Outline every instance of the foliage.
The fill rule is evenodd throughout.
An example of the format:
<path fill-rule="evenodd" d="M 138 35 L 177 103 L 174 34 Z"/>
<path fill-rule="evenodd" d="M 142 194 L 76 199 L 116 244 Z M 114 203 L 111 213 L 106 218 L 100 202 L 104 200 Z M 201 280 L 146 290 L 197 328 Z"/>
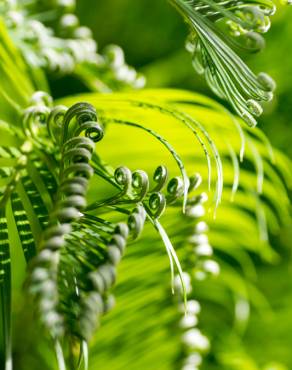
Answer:
<path fill-rule="evenodd" d="M 175 1 L 171 1 L 186 18 L 191 27 L 191 33 L 186 46 L 193 55 L 193 65 L 198 74 L 204 74 L 209 85 L 218 96 L 229 100 L 238 114 L 242 116 L 251 127 L 257 124 L 253 116 L 260 116 L 262 112 L 261 106 L 257 102 L 272 100 L 272 95 L 275 85 L 271 78 L 262 72 L 256 77 L 232 50 L 228 44 L 240 50 L 254 52 L 260 50 L 264 44 L 263 38 L 259 34 L 267 31 L 270 26 L 269 16 L 275 12 L 275 5 L 270 1 L 235 2 L 231 1 L 224 2 L 208 1 Z M 225 27 L 232 38 L 223 31 Z"/>
<path fill-rule="evenodd" d="M 96 368 L 151 368 L 155 359 L 158 369 L 181 368 L 185 370 L 200 367 L 204 357 L 207 368 L 258 369 L 266 364 L 257 364 L 242 347 L 240 341 L 248 324 L 251 309 L 265 313 L 271 310 L 256 284 L 256 258 L 275 264 L 280 254 L 273 249 L 270 238 L 290 223 L 288 190 L 292 184 L 289 160 L 271 146 L 261 130 L 251 129 L 217 102 L 191 92 L 164 89 L 132 91 L 143 86 L 144 78 L 126 64 L 121 49 L 111 45 L 103 55 L 97 53 L 90 31 L 80 26 L 77 17 L 71 14 L 73 2 L 6 1 L 0 6 L 1 67 L 0 204 L 1 215 L 0 304 L 0 349 L 1 369 L 10 370 L 12 366 L 11 319 L 15 270 L 28 263 L 28 271 L 22 279 L 29 297 L 18 298 L 24 305 L 15 316 L 26 315 L 28 301 L 41 324 L 35 324 L 34 316 L 19 325 L 33 331 L 40 325 L 46 333 L 39 343 L 32 343 L 29 353 L 15 346 L 14 368 L 54 368 L 46 340 L 54 349 L 59 369 Z M 262 111 L 257 101 L 270 99 L 272 81 L 263 73 L 257 79 L 229 47 L 218 24 L 230 27 L 236 39 L 259 40 L 254 32 L 268 29 L 269 1 L 253 1 L 248 8 L 240 2 L 201 1 L 197 4 L 180 0 L 174 2 L 192 24 L 192 46 L 196 68 L 203 69 L 211 88 L 231 103 L 239 115 L 252 126 L 256 123 L 251 115 Z M 93 92 L 54 101 L 50 94 L 48 81 L 52 73 L 74 75 Z M 114 305 L 113 289 L 119 264 L 127 248 L 127 256 L 119 268 L 120 284 L 115 291 L 118 300 L 117 311 L 104 320 L 105 328 L 98 331 L 92 351 L 92 363 L 88 365 L 88 345 L 104 316 Z M 224 50 L 224 68 L 221 63 L 210 66 Z M 149 350 L 136 358 L 142 341 Z M 203 307 L 202 322 L 198 322 L 200 301 Z M 212 307 L 218 312 L 218 319 L 211 316 Z M 241 87 L 242 78 L 249 86 Z M 163 245 L 167 253 L 160 253 Z M 228 358 L 225 347 L 231 352 Z"/>

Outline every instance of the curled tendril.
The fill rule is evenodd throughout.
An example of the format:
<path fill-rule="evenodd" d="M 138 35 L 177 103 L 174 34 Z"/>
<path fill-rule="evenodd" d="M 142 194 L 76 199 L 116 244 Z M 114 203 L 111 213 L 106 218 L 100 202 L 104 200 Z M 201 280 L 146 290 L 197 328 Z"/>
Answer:
<path fill-rule="evenodd" d="M 74 218 L 81 210 L 85 208 L 86 202 L 81 200 L 86 192 L 88 181 L 93 174 L 93 170 L 89 162 L 90 162 L 95 146 L 96 137 L 72 137 L 72 133 L 69 138 L 62 144 L 62 167 L 60 175 L 60 186 L 57 198 L 56 214 L 57 218 L 61 215 L 62 219 L 68 219 L 68 221 L 72 221 L 71 216 Z M 94 116 L 94 108 L 87 105 L 81 104 L 81 106 L 77 104 L 68 110 L 64 117 L 64 124 L 63 128 L 65 131 L 66 123 L 69 123 L 76 114 L 79 125 L 74 131 L 74 133 L 80 135 L 81 132 L 80 127 L 88 127 L 86 119 L 88 119 L 91 127 L 91 120 Z M 86 108 L 82 114 L 81 107 Z M 73 201 L 68 203 L 68 198 Z M 101 129 L 98 125 L 98 131 Z M 70 203 L 70 207 L 66 206 Z M 102 133 L 99 137 L 102 137 Z"/>
<path fill-rule="evenodd" d="M 182 179 L 180 177 L 176 177 L 172 179 L 171 179 L 168 184 L 167 189 L 168 194 L 166 200 L 170 203 L 176 201 L 178 198 L 183 196 L 184 186 Z"/>
<path fill-rule="evenodd" d="M 24 111 L 23 118 L 23 129 L 25 134 L 27 138 L 31 137 L 34 141 L 34 142 L 39 144 L 42 145 L 43 143 L 41 139 L 41 135 L 39 135 L 39 131 L 45 127 L 50 111 L 50 110 L 47 106 L 43 105 L 36 105 L 28 108 Z"/>
<path fill-rule="evenodd" d="M 155 180 L 156 185 L 152 190 L 152 192 L 158 192 L 161 190 L 162 190 L 166 183 L 168 178 L 168 171 L 166 167 L 162 165 L 160 165 L 155 171 L 153 177 L 154 182 Z"/>
<path fill-rule="evenodd" d="M 202 176 L 198 173 L 190 177 L 190 183 L 188 191 L 190 194 L 193 190 L 194 191 L 201 185 L 202 181 Z"/>
<path fill-rule="evenodd" d="M 235 16 L 235 21 L 237 20 L 238 24 L 245 30 L 250 30 L 258 32 L 263 33 L 267 32 L 270 27 L 270 21 L 269 16 L 274 14 L 274 7 L 269 9 L 264 9 L 253 6 L 246 6 L 234 12 Z"/>
<path fill-rule="evenodd" d="M 149 188 L 149 181 L 148 176 L 145 171 L 137 170 L 132 175 L 132 186 L 134 194 L 134 202 L 140 202 L 144 199 L 148 192 Z"/>
<path fill-rule="evenodd" d="M 92 141 L 96 142 L 100 141 L 103 137 L 103 130 L 101 126 L 97 122 L 97 116 L 95 108 L 90 104 L 85 102 L 81 103 L 78 103 L 74 105 L 65 113 L 63 121 L 63 132 L 62 143 L 66 142 L 70 137 L 79 136 L 83 131 L 86 137 L 90 138 Z M 72 125 L 74 127 L 69 127 Z"/>
<path fill-rule="evenodd" d="M 131 188 L 132 180 L 132 172 L 128 168 L 124 166 L 120 166 L 115 170 L 114 175 L 114 179 L 116 183 L 121 189 L 119 193 L 105 200 L 92 203 L 92 204 L 87 207 L 87 210 L 93 210 L 99 207 L 106 205 L 111 205 L 116 204 L 124 198 L 129 192 Z"/>
<path fill-rule="evenodd" d="M 253 52 L 257 52 L 265 48 L 265 41 L 263 37 L 257 33 L 252 31 L 250 31 L 245 34 L 244 35 L 245 45 L 249 50 Z"/>
<path fill-rule="evenodd" d="M 198 11 L 203 15 L 213 21 L 223 20 L 230 25 L 231 31 L 242 32 L 251 30 L 262 33 L 267 32 L 270 26 L 270 21 L 269 17 L 275 13 L 276 8 L 273 2 L 268 0 L 256 0 L 241 2 L 243 1 L 231 0 L 217 2 L 213 0 L 200 0 L 190 2 L 196 11 Z"/>
<path fill-rule="evenodd" d="M 171 180 L 168 185 L 168 192 L 167 199 L 158 189 L 162 190 L 167 182 L 168 172 L 166 166 L 159 166 L 154 173 L 154 181 L 158 183 L 150 192 L 149 187 L 149 179 L 146 172 L 139 170 L 132 173 L 127 167 L 119 167 L 115 170 L 114 179 L 117 185 L 121 187 L 121 191 L 112 197 L 105 200 L 96 202 L 88 206 L 86 210 L 90 211 L 105 205 L 109 205 L 109 206 L 121 204 L 142 203 L 148 214 L 151 219 L 156 219 L 160 217 L 164 211 L 166 206 L 166 201 L 173 202 L 179 198 L 184 196 L 185 185 L 182 179 L 178 177 Z M 200 181 L 199 178 L 194 177 L 193 179 L 192 188 L 195 188 Z M 140 216 L 135 214 L 131 216 L 132 222 L 139 224 L 139 220 L 134 220 Z"/>
<path fill-rule="evenodd" d="M 146 218 L 146 212 L 143 206 L 139 205 L 137 208 L 136 207 L 130 216 L 129 215 L 128 222 L 128 226 L 130 231 L 133 238 L 134 239 L 138 238 L 138 237 L 141 233 L 143 229 Z"/>
<path fill-rule="evenodd" d="M 121 189 L 119 193 L 110 198 L 100 202 L 96 202 L 88 206 L 87 210 L 91 210 L 95 209 L 104 205 L 112 205 L 120 203 L 138 203 L 142 201 L 146 196 L 149 190 L 149 181 L 148 176 L 143 170 L 138 170 L 132 173 L 127 167 L 121 166 L 116 169 L 114 175 L 114 179 L 116 183 Z"/>
<path fill-rule="evenodd" d="M 116 181 L 118 185 L 122 186 L 122 193 L 125 194 L 127 193 L 130 188 L 132 179 L 132 174 L 130 170 L 126 167 L 124 166 L 123 166 L 116 168 L 114 176 Z"/>
<path fill-rule="evenodd" d="M 265 90 L 269 92 L 269 91 L 273 92 L 275 90 L 276 86 L 275 82 L 274 81 L 270 76 L 263 72 L 262 72 L 258 74 L 257 79 L 258 81 Z"/>
<path fill-rule="evenodd" d="M 50 114 L 47 120 L 47 129 L 50 136 L 55 142 L 60 144 L 60 141 L 62 126 L 65 114 L 68 110 L 67 107 L 63 106 L 60 105 L 55 107 L 51 110 Z"/>
<path fill-rule="evenodd" d="M 81 162 L 87 161 L 88 162 L 90 160 L 94 150 L 95 146 L 94 142 L 88 138 L 84 138 L 80 139 L 79 137 L 70 139 L 65 143 L 63 147 L 64 155 L 64 160 L 66 160 L 66 158 L 71 158 L 72 162 L 76 163 Z"/>
<path fill-rule="evenodd" d="M 149 198 L 149 207 L 147 207 L 147 210 L 152 219 L 157 219 L 162 215 L 165 210 L 166 206 L 166 201 L 165 197 L 162 193 L 158 192 L 154 192 L 156 193 L 151 194 Z"/>

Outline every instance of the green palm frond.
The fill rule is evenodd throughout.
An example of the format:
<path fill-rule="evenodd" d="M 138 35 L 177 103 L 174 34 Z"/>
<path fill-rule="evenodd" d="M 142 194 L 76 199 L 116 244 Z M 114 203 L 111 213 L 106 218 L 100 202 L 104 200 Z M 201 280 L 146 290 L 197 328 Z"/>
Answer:
<path fill-rule="evenodd" d="M 73 2 L 16 2 L 5 1 L 0 7 L 0 39 L 1 102 L 0 141 L 0 369 L 11 370 L 11 289 L 16 245 L 29 267 L 25 285 L 42 327 L 55 352 L 57 363 L 52 366 L 36 342 L 34 350 L 46 368 L 59 366 L 59 370 L 87 368 L 130 369 L 171 368 L 193 369 L 201 365 L 204 357 L 207 368 L 260 369 L 257 363 L 242 350 L 241 340 L 246 330 L 252 309 L 263 315 L 271 313 L 270 305 L 257 286 L 256 258 L 263 263 L 276 263 L 280 257 L 270 240 L 284 226 L 291 225 L 290 205 L 288 193 L 292 186 L 291 163 L 285 156 L 274 150 L 262 131 L 244 126 L 241 117 L 251 126 L 255 126 L 255 116 L 261 113 L 259 102 L 271 99 L 274 84 L 266 74 L 255 76 L 227 44 L 244 50 L 253 41 L 261 43 L 257 33 L 267 31 L 274 4 L 268 0 L 243 2 L 202 0 L 197 2 L 177 0 L 172 2 L 186 17 L 192 28 L 191 50 L 195 51 L 194 64 L 218 95 L 228 100 L 241 118 L 235 117 L 219 104 L 201 95 L 179 90 L 150 90 L 105 94 L 89 93 L 53 101 L 49 94 L 45 71 L 77 75 L 92 91 L 108 92 L 142 86 L 143 78 L 125 64 L 122 50 L 110 45 L 103 55 L 98 54 L 89 30 L 80 26 L 77 18 L 72 14 Z M 101 322 L 101 327 L 92 343 L 92 361 L 88 363 L 88 347 Z M 119 306 L 112 314 L 104 316 L 114 305 L 114 292 Z M 240 350 L 243 365 L 231 363 Z M 218 318 L 213 317 L 210 308 L 215 307 Z M 121 281 L 114 287 L 118 270 Z"/>
<path fill-rule="evenodd" d="M 2 203 L 6 203 L 10 197 L 18 237 L 28 261 L 41 248 L 42 252 L 33 260 L 30 290 L 37 299 L 40 314 L 55 341 L 63 331 L 72 336 L 70 347 L 74 354 L 79 340 L 79 349 L 91 337 L 97 311 L 91 309 L 102 291 L 110 288 L 114 280 L 108 260 L 115 264 L 119 261 L 126 235 L 116 224 L 129 217 L 128 226 L 141 231 L 141 217 L 135 207 L 140 203 L 161 236 L 171 262 L 173 278 L 176 263 L 185 286 L 184 273 L 173 248 L 182 245 L 187 239 L 184 232 L 178 233 L 182 237 L 181 241 L 169 239 L 157 219 L 164 211 L 166 203 L 172 210 L 172 216 L 181 214 L 184 208 L 188 221 L 178 222 L 186 228 L 191 228 L 193 215 L 202 214 L 200 203 L 205 197 L 187 197 L 186 189 L 198 186 L 198 177 L 191 178 L 193 173 L 201 173 L 203 180 L 202 191 L 215 191 L 216 197 L 205 206 L 212 209 L 209 221 L 212 231 L 209 238 L 214 241 L 215 249 L 244 265 L 250 252 L 259 254 L 271 261 L 277 257 L 268 244 L 267 231 L 270 226 L 273 231 L 284 221 L 289 221 L 287 192 L 282 177 L 291 186 L 291 177 L 287 168 L 287 160 L 273 152 L 264 137 L 258 133 L 253 134 L 211 100 L 187 92 L 166 90 L 156 91 L 147 90 L 138 94 L 90 95 L 65 99 L 61 103 L 72 107 L 68 112 L 64 105 L 52 108 L 46 95 L 38 93 L 32 99 L 32 106 L 24 111 L 22 133 L 18 125 L 2 129 L 8 139 L 22 148 L 7 152 L 3 149 L 3 165 L 9 164 L 10 174 L 3 187 Z M 107 136 L 99 143 L 97 153 L 90 159 L 88 150 L 93 148 L 89 140 L 96 137 L 94 122 L 87 110 L 92 108 L 86 104 L 73 105 L 79 100 L 86 100 L 96 107 L 99 119 L 105 126 Z M 227 244 L 219 230 L 227 228 L 237 236 L 236 241 L 243 248 L 239 255 L 233 250 L 235 242 Z M 81 211 L 85 206 L 81 194 L 85 194 L 84 179 L 75 177 L 85 171 L 92 177 L 88 191 L 88 212 Z M 197 265 L 196 276 L 204 276 L 213 265 L 205 262 L 203 246 L 203 261 Z M 239 173 L 240 156 L 257 168 L 257 177 L 246 167 Z M 153 172 L 153 164 L 158 167 L 154 177 L 156 185 L 150 186 L 147 174 Z M 163 194 L 167 179 L 166 167 L 174 177 L 168 184 L 167 193 Z M 228 135 L 228 145 L 215 139 L 218 132 L 222 135 Z M 231 221 L 236 213 L 242 224 L 240 229 Z M 213 227 L 213 213 L 217 209 L 219 222 Z M 74 132 L 81 133 L 84 128 L 89 138 L 74 136 Z M 133 169 L 141 166 L 146 172 L 138 171 L 132 172 L 121 164 Z M 82 117 L 71 126 L 75 111 Z M 165 272 L 169 270 L 167 259 L 162 256 Z M 261 197 L 269 199 L 269 205 L 261 205 Z M 156 160 L 151 164 L 144 159 L 154 155 Z M 262 184 L 265 166 L 267 175 L 266 182 Z M 63 329 L 58 329 L 60 322 L 59 318 L 64 320 Z M 116 172 L 102 161 L 117 167 Z M 231 194 L 235 199 L 232 205 L 228 203 Z M 123 131 L 123 147 L 118 146 Z M 72 312 L 67 310 L 68 301 L 70 307 L 76 307 Z M 58 125 L 64 115 L 64 127 Z M 90 278 L 94 271 L 98 271 L 96 278 Z M 230 120 L 235 124 L 233 128 L 227 124 Z M 163 216 L 161 222 L 168 233 Z M 64 180 L 59 172 L 61 168 L 64 173 Z M 278 161 L 278 168 L 273 163 L 273 159 Z M 16 136 L 8 133 L 12 131 L 17 132 Z M 79 247 L 79 254 L 73 253 Z M 253 236 L 248 242 L 247 235 Z M 222 198 L 224 203 L 218 208 Z M 256 225 L 259 219 L 259 232 Z M 261 238 L 253 237 L 259 233 Z M 114 189 L 120 189 L 115 195 Z"/>
<path fill-rule="evenodd" d="M 218 208 L 216 220 L 212 217 L 216 202 L 211 199 L 207 208 L 211 206 L 213 210 L 207 218 L 210 229 L 210 243 L 214 248 L 222 271 L 217 279 L 222 291 L 219 295 L 214 294 L 214 289 L 210 289 L 210 296 L 194 296 L 200 300 L 221 301 L 222 308 L 226 303 L 226 296 L 231 294 L 230 315 L 234 316 L 235 327 L 239 327 L 238 338 L 248 319 L 248 306 L 257 307 L 260 311 L 268 309 L 266 301 L 257 290 L 254 284 L 256 278 L 255 267 L 250 256 L 258 253 L 265 261 L 276 262 L 278 257 L 270 245 L 268 237 L 269 231 L 277 232 L 279 225 L 290 221 L 288 196 L 286 187 L 291 187 L 291 174 L 287 171 L 289 164 L 277 151 L 273 150 L 267 140 L 259 130 L 251 130 L 240 125 L 240 121 L 225 112 L 222 107 L 210 100 L 194 94 L 180 91 L 161 90 L 159 91 L 147 90 L 137 94 L 118 94 L 114 96 L 86 95 L 63 100 L 62 103 L 71 104 L 77 99 L 85 99 L 95 106 L 107 125 L 105 138 L 100 144 L 99 153 L 106 161 L 118 165 L 123 163 L 134 169 L 142 163 L 147 171 L 150 163 L 144 158 L 153 158 L 168 167 L 170 171 L 180 171 L 170 153 L 159 151 L 154 140 L 144 134 L 145 129 L 155 131 L 157 136 L 165 138 L 182 158 L 187 173 L 198 172 L 203 175 L 203 190 L 209 191 L 208 170 L 205 147 L 210 157 L 211 171 L 216 164 L 209 147 L 210 143 L 204 134 L 204 146 L 197 136 L 190 136 L 185 120 L 196 126 L 201 125 L 211 138 L 220 155 L 223 170 L 224 184 L 222 203 Z M 143 263 L 137 265 L 137 257 L 131 257 L 131 248 L 128 262 L 122 262 L 121 285 L 117 289 L 117 299 L 121 307 L 117 308 L 113 318 L 105 321 L 105 326 L 98 335 L 98 354 L 93 353 L 92 368 L 99 366 L 117 369 L 128 367 L 133 363 L 137 366 L 152 368 L 150 364 L 157 361 L 159 368 L 169 368 L 169 362 L 175 361 L 155 341 L 136 347 L 133 343 L 139 343 L 142 339 L 138 323 L 142 316 L 155 316 L 152 311 L 143 313 L 142 307 L 153 305 L 158 298 L 151 297 L 149 275 L 153 276 L 153 280 L 162 278 L 163 271 L 166 286 L 168 277 L 168 261 L 161 255 L 159 264 L 155 245 L 159 251 L 160 242 L 152 236 L 137 243 L 135 250 L 143 250 Z M 174 213 L 170 209 L 165 213 L 171 212 L 167 218 L 163 217 L 162 221 L 171 238 L 171 230 L 175 230 L 173 242 L 182 260 L 180 248 L 187 239 L 186 234 L 187 224 L 185 218 L 180 221 L 175 219 Z M 153 338 L 174 325 L 168 317 L 165 322 L 149 323 L 149 335 Z M 134 303 L 126 303 L 126 293 L 122 286 L 133 286 L 133 279 L 139 287 L 136 294 L 143 296 L 143 303 L 133 295 Z M 120 339 L 124 344 L 124 350 L 114 360 L 110 354 L 117 342 L 121 345 Z M 172 315 L 177 315 L 175 310 L 168 307 L 171 302 L 167 300 L 163 303 L 159 299 L 159 311 L 164 304 L 166 313 L 172 309 Z M 125 327 L 128 313 L 131 312 L 131 330 L 125 339 Z M 213 191 L 218 181 L 218 173 L 212 170 L 211 183 Z M 247 314 L 245 318 L 236 313 L 240 306 L 246 306 Z M 226 258 L 232 260 L 238 266 L 238 270 L 225 263 Z M 111 342 L 107 336 L 109 331 L 116 332 Z M 138 360 L 136 353 L 138 347 L 141 352 L 141 364 Z M 166 350 L 171 352 L 171 344 L 168 337 Z M 145 252 L 149 249 L 149 262 L 145 261 Z M 117 331 L 118 322 L 122 322 L 121 331 Z M 228 138 L 228 143 L 222 142 L 222 136 Z M 123 147 L 117 145 L 123 136 Z M 282 184 L 275 192 L 275 183 Z M 157 283 L 153 294 L 158 295 Z M 133 345 L 133 356 L 128 349 Z M 146 347 L 151 355 L 145 356 Z M 149 304 L 144 302 L 149 294 Z M 285 178 L 286 186 L 281 182 Z M 199 284 L 195 280 L 194 288 Z M 100 349 L 100 342 L 105 343 Z M 250 167 L 254 167 L 255 175 Z M 159 274 L 154 272 L 157 267 Z M 182 225 L 179 231 L 177 225 Z M 202 292 L 208 291 L 202 287 Z M 242 167 L 239 173 L 238 166 Z M 181 235 L 180 240 L 176 236 Z"/>

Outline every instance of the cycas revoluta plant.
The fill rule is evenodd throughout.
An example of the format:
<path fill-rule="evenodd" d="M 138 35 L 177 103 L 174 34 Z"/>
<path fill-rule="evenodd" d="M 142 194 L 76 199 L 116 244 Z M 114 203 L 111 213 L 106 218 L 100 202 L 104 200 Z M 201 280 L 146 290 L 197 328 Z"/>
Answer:
<path fill-rule="evenodd" d="M 151 369 L 155 357 L 157 369 L 198 369 L 206 353 L 211 353 L 205 362 L 212 368 L 229 366 L 217 353 L 220 342 L 219 334 L 234 326 L 233 336 L 238 342 L 249 318 L 250 306 L 262 307 L 264 300 L 254 282 L 255 268 L 252 256 L 257 255 L 270 263 L 278 258 L 269 241 L 269 234 L 278 232 L 282 224 L 290 223 L 288 189 L 292 183 L 289 160 L 272 148 L 264 134 L 255 127 L 255 117 L 263 112 L 260 103 L 272 99 L 273 80 L 262 72 L 256 76 L 237 55 L 237 51 L 257 51 L 264 43 L 259 34 L 268 30 L 275 7 L 271 1 L 190 1 L 174 0 L 170 1 L 183 15 L 192 30 L 186 48 L 193 53 L 193 65 L 219 97 L 228 100 L 239 118 L 218 103 L 194 93 L 175 90 L 145 90 L 143 77 L 125 63 L 123 52 L 116 46 L 108 46 L 102 54 L 98 54 L 89 29 L 79 26 L 72 1 L 46 1 L 3 1 L 0 5 L 0 69 L 1 73 L 0 170 L 0 224 L 0 351 L 1 369 L 9 370 L 13 368 L 33 367 L 68 369 L 88 368 L 88 346 L 102 317 L 114 304 L 113 289 L 118 267 L 127 247 L 129 254 L 120 268 L 121 283 L 116 290 L 118 298 L 117 312 L 105 324 L 113 327 L 114 339 L 122 337 L 127 345 L 133 341 L 127 331 L 132 327 L 137 339 L 147 332 L 146 345 L 154 355 L 137 358 L 135 351 L 122 357 L 125 346 L 119 348 L 102 328 L 97 334 L 97 347 L 93 346 L 92 368 L 125 369 Z M 12 356 L 11 326 L 12 300 L 11 278 L 22 263 L 22 255 L 28 265 L 24 286 L 37 316 L 56 353 L 56 366 L 37 351 L 31 358 L 15 345 L 20 357 Z M 74 75 L 92 92 L 55 101 L 50 94 L 48 80 L 55 73 Z M 218 310 L 219 316 L 229 315 L 231 320 L 206 323 L 208 338 L 199 327 L 200 299 L 210 301 Z M 155 323 L 157 306 L 162 312 L 160 326 Z M 119 353 L 118 360 L 107 354 L 113 350 Z M 171 291 L 167 290 L 170 271 Z M 163 244 L 167 254 L 159 253 Z"/>

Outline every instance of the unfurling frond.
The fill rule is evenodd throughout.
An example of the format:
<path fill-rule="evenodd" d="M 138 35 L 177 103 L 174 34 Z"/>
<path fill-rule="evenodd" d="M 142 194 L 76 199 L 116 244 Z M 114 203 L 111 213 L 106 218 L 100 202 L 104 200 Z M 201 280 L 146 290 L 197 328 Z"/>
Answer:
<path fill-rule="evenodd" d="M 204 75 L 209 86 L 217 96 L 228 101 L 233 107 L 236 113 L 240 115 L 251 128 L 256 125 L 256 117 L 260 116 L 262 112 L 261 103 L 272 99 L 275 83 L 267 74 L 263 73 L 256 75 L 251 71 L 236 52 L 241 51 L 254 52 L 260 50 L 264 45 L 264 38 L 260 35 L 270 28 L 270 17 L 275 11 L 275 6 L 271 0 L 247 1 L 230 1 L 208 0 L 193 1 L 179 0 L 171 0 L 171 2 L 184 17 L 190 28 L 190 35 L 186 44 L 187 50 L 193 54 L 193 65 L 197 73 Z"/>
<path fill-rule="evenodd" d="M 193 93 L 173 90 L 151 90 L 106 94 L 93 93 L 52 101 L 45 73 L 72 74 L 78 77 L 93 91 L 106 92 L 142 87 L 145 79 L 126 64 L 122 49 L 110 45 L 99 55 L 90 31 L 73 15 L 74 1 L 6 1 L 0 3 L 0 61 L 1 83 L 0 96 L 5 104 L 0 105 L 0 369 L 11 370 L 11 273 L 17 248 L 29 267 L 25 285 L 45 332 L 53 342 L 59 369 L 88 369 L 88 345 L 102 322 L 96 348 L 103 353 L 91 366 L 114 370 L 154 368 L 164 370 L 172 367 L 185 370 L 198 368 L 209 352 L 219 368 L 222 362 L 215 339 L 223 330 L 232 332 L 237 342 L 248 321 L 251 304 L 261 310 L 266 302 L 254 284 L 256 272 L 251 255 L 256 255 L 268 262 L 276 261 L 278 256 L 269 239 L 283 225 L 291 222 L 287 189 L 292 187 L 289 161 L 272 148 L 265 135 L 242 124 L 242 117 L 251 127 L 262 111 L 261 103 L 272 98 L 274 83 L 265 73 L 255 76 L 234 51 L 255 51 L 263 46 L 261 34 L 268 30 L 275 5 L 269 0 L 251 0 L 246 2 L 234 0 L 170 0 L 183 15 L 192 30 L 186 47 L 193 53 L 193 64 L 198 73 L 203 74 L 216 95 L 229 101 L 240 118 L 234 116 L 218 103 Z M 213 328 L 198 317 L 203 301 L 210 301 L 221 315 L 228 315 L 229 320 L 217 320 Z M 140 358 L 132 345 L 141 342 L 142 337 L 148 353 Z M 120 303 L 111 318 L 103 317 L 114 305 L 114 293 Z M 114 289 L 118 268 L 121 281 Z M 152 334 L 150 344 L 144 333 Z M 147 316 L 145 327 L 140 325 Z"/>

